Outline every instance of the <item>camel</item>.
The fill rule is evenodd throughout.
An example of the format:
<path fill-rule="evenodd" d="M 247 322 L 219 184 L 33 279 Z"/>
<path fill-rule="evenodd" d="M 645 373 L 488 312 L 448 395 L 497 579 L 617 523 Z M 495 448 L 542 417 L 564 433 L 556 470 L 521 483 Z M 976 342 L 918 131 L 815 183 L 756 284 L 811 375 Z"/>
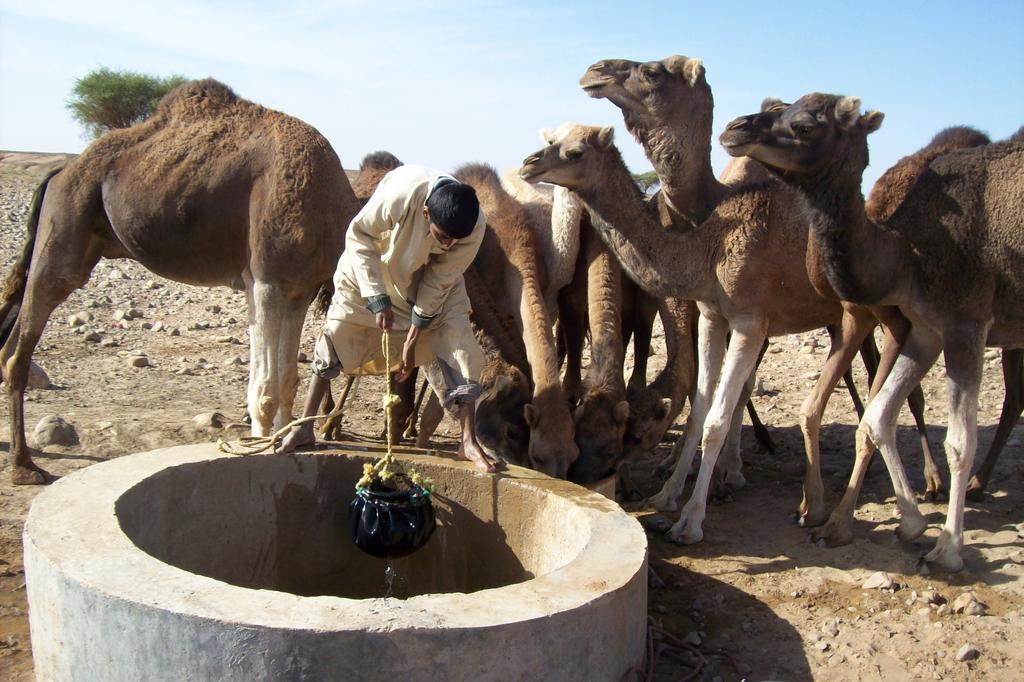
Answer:
<path fill-rule="evenodd" d="M 524 406 L 523 415 L 529 430 L 528 460 L 531 467 L 555 477 L 564 478 L 579 453 L 573 438 L 574 430 L 568 402 L 561 386 L 552 326 L 544 298 L 546 276 L 540 246 L 528 212 L 505 191 L 495 170 L 483 164 L 468 164 L 455 171 L 455 177 L 473 187 L 488 221 L 489 230 L 472 267 L 472 277 L 467 277 L 467 287 L 476 317 L 477 311 L 491 308 L 490 302 L 481 300 L 482 295 L 492 299 L 511 316 L 514 327 L 506 322 L 504 326 L 516 331 L 500 335 L 524 343 L 533 390 L 531 402 Z M 478 278 L 483 287 L 473 286 Z"/>
<path fill-rule="evenodd" d="M 607 476 L 622 461 L 624 433 L 630 410 L 623 375 L 623 357 L 621 268 L 589 226 L 583 235 L 584 252 L 587 270 L 587 307 L 591 344 L 591 359 L 573 415 L 576 429 L 575 439 L 581 454 L 570 470 L 570 480 L 583 483 L 595 482 Z"/>
<path fill-rule="evenodd" d="M 709 151 L 714 102 L 701 60 L 675 55 L 656 62 L 641 63 L 625 60 L 604 60 L 591 65 L 579 81 L 581 86 L 591 97 L 608 99 L 621 110 L 628 130 L 642 144 L 662 182 L 660 214 L 676 229 L 687 230 L 701 224 L 715 207 L 739 188 L 775 183 L 766 170 L 749 161 L 734 159 L 726 170 L 726 181 L 717 181 L 712 173 Z M 815 389 L 808 395 L 801 408 L 801 425 L 808 462 L 803 499 L 794 518 L 802 526 L 820 525 L 826 517 L 820 473 L 819 431 L 826 404 L 839 380 L 844 375 L 858 414 L 863 412 L 850 369 L 853 356 L 860 348 L 870 375 L 874 376 L 874 346 L 869 335 L 876 325 L 870 310 L 845 304 L 839 326 L 829 325 L 832 347 Z M 917 389 L 909 402 L 920 432 L 929 492 L 937 495 L 942 483 L 931 456 L 924 419 L 923 393 Z M 821 272 L 812 240 L 806 262 L 810 280 L 819 295 L 839 301 Z M 732 428 L 731 468 L 735 470 L 739 462 L 738 440 L 741 413 L 738 409 Z M 880 311 L 891 326 L 901 323 L 894 311 Z M 791 192 L 776 187 L 777 200 L 794 200 Z M 890 342 L 883 364 L 895 356 L 895 346 Z"/>
<path fill-rule="evenodd" d="M 977 405 L 984 346 L 1024 349 L 1024 277 L 1019 264 L 1024 261 L 1024 218 L 1019 209 L 1024 201 L 1024 141 L 1012 141 L 954 150 L 929 161 L 883 224 L 868 218 L 859 184 L 868 159 L 867 136 L 882 124 L 883 114 L 874 110 L 861 114 L 858 98 L 812 93 L 780 111 L 766 135 L 727 137 L 729 153 L 754 157 L 802 192 L 830 284 L 845 299 L 865 304 L 897 306 L 913 325 L 894 366 L 857 429 L 857 457 L 852 478 L 840 506 L 853 506 L 874 447 L 880 450 L 892 478 L 900 513 L 899 538 L 907 542 L 920 536 L 928 525 L 915 503 L 896 449 L 896 423 L 899 405 L 943 352 L 946 367 L 949 413 L 945 445 L 951 480 L 946 520 L 934 548 L 922 557 L 920 564 L 954 572 L 962 569 L 963 515 L 967 483 L 977 444 Z"/>
<path fill-rule="evenodd" d="M 920 176 L 925 172 L 932 161 L 954 150 L 991 144 L 990 137 L 968 126 L 954 126 L 938 132 L 928 144 L 916 152 L 901 159 L 876 181 L 866 201 L 865 211 L 869 219 L 877 223 L 887 222 L 899 207 Z M 983 464 L 967 483 L 967 499 L 981 501 L 997 460 L 1024 408 L 1024 352 L 1019 349 L 1003 349 L 1002 354 L 1002 371 L 1005 389 L 1005 396 L 997 429 Z M 747 160 L 748 156 L 732 160 Z"/>
<path fill-rule="evenodd" d="M 651 294 L 695 300 L 701 312 L 698 385 L 692 409 L 693 424 L 703 424 L 704 452 L 694 492 L 668 534 L 671 540 L 692 543 L 703 539 L 702 523 L 712 474 L 736 410 L 748 385 L 765 338 L 822 327 L 840 318 L 839 303 L 817 294 L 808 279 L 804 264 L 808 229 L 793 216 L 797 202 L 785 200 L 786 188 L 778 183 L 737 189 L 698 227 L 689 231 L 665 230 L 656 216 L 644 209 L 643 200 L 613 143 L 613 128 L 574 125 L 562 138 L 525 159 L 520 173 L 525 179 L 558 183 L 577 192 L 591 213 L 594 226 L 631 278 Z M 672 509 L 681 491 L 696 448 L 699 427 L 688 427 L 683 452 L 672 475 L 652 502 L 661 509 Z M 732 331 L 722 371 L 725 335 Z"/>
<path fill-rule="evenodd" d="M 326 139 L 312 127 L 296 119 L 242 99 L 223 84 L 209 79 L 182 84 L 162 99 L 151 119 L 131 127 L 107 133 L 45 183 L 37 220 L 29 223 L 32 256 L 17 261 L 2 298 L 6 302 L 22 297 L 20 313 L 0 353 L 3 378 L 7 382 L 11 417 L 11 477 L 15 484 L 42 484 L 51 477 L 31 460 L 24 432 L 23 398 L 31 356 L 51 313 L 74 289 L 84 284 L 100 258 L 133 258 L 158 275 L 193 285 L 244 287 L 249 301 L 250 363 L 248 406 L 254 435 L 265 435 L 290 420 L 297 380 L 296 358 L 303 317 L 317 287 L 332 275 L 343 246 L 344 226 L 357 211 L 357 203 L 337 156 Z"/>

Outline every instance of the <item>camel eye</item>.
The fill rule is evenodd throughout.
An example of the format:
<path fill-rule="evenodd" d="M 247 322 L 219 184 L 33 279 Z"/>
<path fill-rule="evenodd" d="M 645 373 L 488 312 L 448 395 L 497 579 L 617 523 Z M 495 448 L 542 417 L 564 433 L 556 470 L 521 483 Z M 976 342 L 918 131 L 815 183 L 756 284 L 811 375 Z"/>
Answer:
<path fill-rule="evenodd" d="M 585 152 L 582 148 L 573 148 L 565 151 L 565 157 L 570 160 L 575 160 L 581 158 Z"/>
<path fill-rule="evenodd" d="M 652 67 L 645 67 L 641 69 L 641 73 L 646 79 L 653 80 L 657 79 L 660 75 L 660 71 Z"/>

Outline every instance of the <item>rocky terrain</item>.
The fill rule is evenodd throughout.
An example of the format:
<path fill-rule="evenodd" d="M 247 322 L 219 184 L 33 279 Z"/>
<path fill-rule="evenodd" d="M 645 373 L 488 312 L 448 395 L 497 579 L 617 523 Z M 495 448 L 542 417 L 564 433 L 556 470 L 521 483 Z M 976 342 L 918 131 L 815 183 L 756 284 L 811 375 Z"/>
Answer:
<path fill-rule="evenodd" d="M 707 662 L 698 677 L 709 680 L 758 679 L 1015 679 L 1024 671 L 1024 476 L 1024 427 L 1018 425 L 998 466 L 988 500 L 967 507 L 964 572 L 923 576 L 914 573 L 914 561 L 933 544 L 944 513 L 944 503 L 924 503 L 922 509 L 932 527 L 922 540 L 905 546 L 893 541 L 896 518 L 891 485 L 879 461 L 866 484 L 851 546 L 834 549 L 814 545 L 788 518 L 799 502 L 804 463 L 798 408 L 827 354 L 827 336 L 821 331 L 775 339 L 763 364 L 755 402 L 779 449 L 775 456 L 760 451 L 746 427 L 742 443 L 748 485 L 728 502 L 709 507 L 703 544 L 683 548 L 663 541 L 664 519 L 635 502 L 625 504 L 650 530 L 652 579 L 650 614 L 656 624 L 701 651 Z M 130 452 L 242 434 L 248 357 L 245 296 L 225 289 L 201 289 L 163 280 L 130 261 L 103 261 L 86 286 L 72 295 L 53 315 L 34 358 L 46 374 L 26 396 L 26 417 L 30 433 L 43 421 L 35 442 L 43 446 L 37 462 L 58 476 Z M 21 550 L 21 528 L 37 488 L 10 486 L 5 469 L 0 471 L 0 679 L 32 680 L 32 664 Z M 6 271 L 20 249 L 29 202 L 40 173 L 61 157 L 1 153 L 0 158 L 0 266 Z M 822 449 L 829 504 L 839 500 L 851 465 L 856 415 L 844 388 L 839 387 L 826 414 Z M 380 379 L 362 380 L 343 424 L 353 436 L 374 437 L 381 431 Z M 998 354 L 989 350 L 981 399 L 979 452 L 983 456 L 995 430 L 1003 395 Z M 941 460 L 945 418 L 944 379 L 940 362 L 924 381 L 932 448 Z M 916 488 L 923 489 L 917 434 L 907 413 L 900 429 L 901 449 Z M 645 495 L 658 491 L 653 465 L 669 451 L 668 443 L 635 467 Z M 676 680 L 694 664 L 665 652 L 657 659 L 656 679 Z M 440 451 L 453 451 L 456 424 L 445 421 L 435 442 Z M 0 409 L 0 449 L 8 449 L 8 405 Z M 302 348 L 309 352 L 319 320 L 307 318 Z M 663 360 L 662 346 L 649 371 L 653 377 Z M 309 364 L 300 364 L 301 394 Z M 864 392 L 864 373 L 858 369 L 856 379 Z"/>

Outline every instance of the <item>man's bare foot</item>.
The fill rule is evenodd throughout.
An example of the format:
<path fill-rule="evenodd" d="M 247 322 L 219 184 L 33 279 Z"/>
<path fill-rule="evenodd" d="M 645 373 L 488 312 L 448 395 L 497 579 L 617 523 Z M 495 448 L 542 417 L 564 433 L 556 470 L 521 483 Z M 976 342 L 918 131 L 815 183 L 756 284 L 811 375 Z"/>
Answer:
<path fill-rule="evenodd" d="M 489 473 L 494 473 L 505 468 L 505 463 L 501 460 L 488 455 L 478 444 L 472 441 L 464 441 L 458 452 L 459 456 L 474 463 L 477 468 Z"/>
<path fill-rule="evenodd" d="M 294 428 L 283 438 L 276 454 L 286 454 L 291 452 L 302 446 L 311 445 L 316 442 L 316 436 L 313 422 L 306 422 Z"/>
<path fill-rule="evenodd" d="M 43 485 L 52 482 L 56 478 L 46 471 L 29 460 L 28 465 L 12 465 L 11 472 L 11 482 L 15 485 Z"/>

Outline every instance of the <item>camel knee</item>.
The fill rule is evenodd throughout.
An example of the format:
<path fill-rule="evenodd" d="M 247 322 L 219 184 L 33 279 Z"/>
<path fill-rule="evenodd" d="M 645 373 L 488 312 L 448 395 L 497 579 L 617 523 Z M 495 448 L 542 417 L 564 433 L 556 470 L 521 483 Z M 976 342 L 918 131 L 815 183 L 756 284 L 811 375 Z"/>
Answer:
<path fill-rule="evenodd" d="M 703 449 L 706 454 L 713 451 L 717 452 L 723 444 L 728 433 L 730 421 L 722 417 L 715 417 L 707 420 L 704 426 L 703 433 Z"/>
<path fill-rule="evenodd" d="M 273 427 L 275 418 L 281 401 L 266 391 L 266 387 L 261 387 L 250 393 L 249 406 L 250 416 L 252 420 L 252 431 L 254 436 L 264 436 L 269 434 Z"/>

